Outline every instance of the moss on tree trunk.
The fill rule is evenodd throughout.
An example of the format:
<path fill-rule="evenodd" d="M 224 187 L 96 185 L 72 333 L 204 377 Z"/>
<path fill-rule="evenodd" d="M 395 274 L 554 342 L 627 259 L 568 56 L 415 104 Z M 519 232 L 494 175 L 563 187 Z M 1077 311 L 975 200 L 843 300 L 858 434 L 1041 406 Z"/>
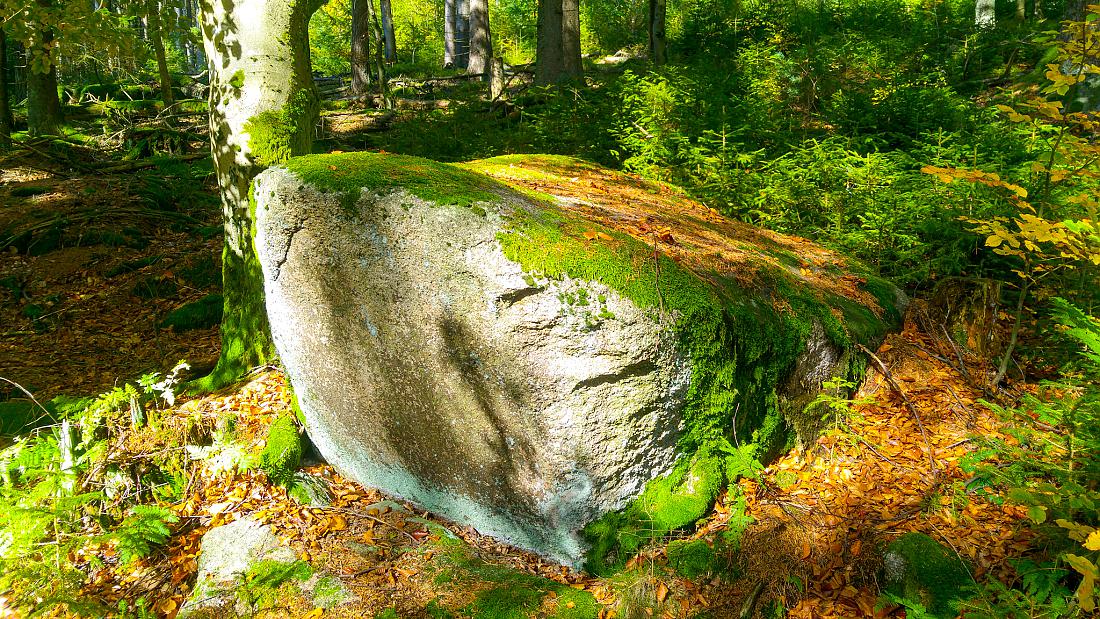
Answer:
<path fill-rule="evenodd" d="M 274 354 L 264 303 L 263 277 L 253 243 L 254 227 L 248 191 L 252 180 L 263 168 L 309 152 L 319 106 L 317 93 L 312 79 L 308 48 L 308 19 L 322 4 L 321 0 L 236 0 L 232 2 L 202 1 L 202 30 L 205 48 L 210 64 L 209 116 L 212 154 L 222 201 L 225 232 L 223 255 L 223 287 L 224 305 L 221 331 L 222 349 L 215 371 L 191 385 L 194 390 L 212 390 L 234 381 L 250 369 L 268 362 Z"/>

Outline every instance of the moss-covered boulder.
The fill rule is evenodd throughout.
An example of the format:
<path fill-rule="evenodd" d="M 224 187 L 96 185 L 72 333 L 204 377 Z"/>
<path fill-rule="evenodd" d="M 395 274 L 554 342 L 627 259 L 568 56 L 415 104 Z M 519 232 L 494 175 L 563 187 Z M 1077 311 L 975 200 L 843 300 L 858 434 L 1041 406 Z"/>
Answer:
<path fill-rule="evenodd" d="M 961 558 L 953 551 L 945 547 L 926 534 L 913 532 L 906 534 L 889 544 L 884 555 L 885 590 L 897 598 L 920 604 L 930 616 L 948 618 L 958 616 L 957 603 L 967 597 L 967 588 L 974 584 L 973 576 Z"/>
<path fill-rule="evenodd" d="M 358 153 L 300 157 L 260 174 L 252 188 L 268 312 L 277 348 L 293 383 L 311 438 L 325 457 L 347 475 L 564 563 L 580 564 L 589 545 L 579 533 L 589 523 L 644 497 L 658 497 L 662 508 L 628 507 L 668 529 L 686 526 L 703 514 L 725 481 L 726 457 L 736 444 L 765 459 L 815 432 L 821 415 L 802 411 L 826 378 L 857 373 L 863 365 L 852 351 L 856 342 L 872 345 L 898 322 L 904 298 L 895 288 L 815 244 L 733 222 L 671 188 L 563 157 L 511 156 L 454 165 L 395 155 Z"/>

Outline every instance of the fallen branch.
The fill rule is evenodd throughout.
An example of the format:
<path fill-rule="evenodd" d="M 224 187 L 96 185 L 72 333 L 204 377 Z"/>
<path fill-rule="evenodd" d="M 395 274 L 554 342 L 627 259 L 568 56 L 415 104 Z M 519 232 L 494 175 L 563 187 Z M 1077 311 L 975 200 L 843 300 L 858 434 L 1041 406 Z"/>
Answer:
<path fill-rule="evenodd" d="M 145 168 L 156 166 L 169 161 L 176 162 L 186 162 L 200 160 L 209 156 L 209 152 L 202 152 L 172 157 L 157 157 L 99 167 L 96 171 L 100 173 L 120 173 L 134 171 Z"/>
<path fill-rule="evenodd" d="M 912 402 L 880 358 L 867 348 L 861 344 L 856 344 L 857 347 L 871 358 L 882 374 L 884 378 L 894 391 L 898 393 L 912 414 L 920 431 L 925 444 L 931 471 L 934 475 L 938 475 L 938 469 L 935 462 L 932 445 L 919 413 Z"/>

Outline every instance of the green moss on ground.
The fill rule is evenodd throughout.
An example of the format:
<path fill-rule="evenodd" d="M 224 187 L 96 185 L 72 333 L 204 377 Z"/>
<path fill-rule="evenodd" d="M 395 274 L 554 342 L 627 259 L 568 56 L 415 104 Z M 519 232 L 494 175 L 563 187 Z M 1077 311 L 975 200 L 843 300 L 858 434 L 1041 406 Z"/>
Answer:
<path fill-rule="evenodd" d="M 259 466 L 273 483 L 285 486 L 292 482 L 295 472 L 300 464 L 303 448 L 301 437 L 294 419 L 291 415 L 284 414 L 277 417 L 268 429 L 266 445 L 259 458 Z"/>
<path fill-rule="evenodd" d="M 704 447 L 692 457 L 682 459 L 671 473 L 648 483 L 643 493 L 622 511 L 609 513 L 585 527 L 583 534 L 590 547 L 586 568 L 597 575 L 608 575 L 616 571 L 647 542 L 694 523 L 707 514 L 724 485 L 724 458 Z"/>
<path fill-rule="evenodd" d="M 927 535 L 915 532 L 906 534 L 889 544 L 884 555 L 884 564 L 886 591 L 900 598 L 920 603 L 931 616 L 947 618 L 957 616 L 957 603 L 967 597 L 967 587 L 973 584 L 974 580 L 967 566 L 959 556 Z"/>
<path fill-rule="evenodd" d="M 219 294 L 212 294 L 195 301 L 190 302 L 170 312 L 159 324 L 159 328 L 171 328 L 177 332 L 209 328 L 219 324 L 222 318 L 224 298 Z"/>
<path fill-rule="evenodd" d="M 666 550 L 669 566 L 679 575 L 689 579 L 711 574 L 716 568 L 717 556 L 714 548 L 704 540 L 676 540 L 669 543 Z"/>
<path fill-rule="evenodd" d="M 434 582 L 439 586 L 461 589 L 477 588 L 473 601 L 461 608 L 452 609 L 442 608 L 437 602 L 433 616 L 447 617 L 456 615 L 473 619 L 533 619 L 538 616 L 553 619 L 596 619 L 599 607 L 591 593 L 573 588 L 543 577 L 488 563 L 477 557 L 469 546 L 445 532 L 438 532 L 442 536 L 433 546 L 436 555 L 433 561 L 437 572 Z"/>

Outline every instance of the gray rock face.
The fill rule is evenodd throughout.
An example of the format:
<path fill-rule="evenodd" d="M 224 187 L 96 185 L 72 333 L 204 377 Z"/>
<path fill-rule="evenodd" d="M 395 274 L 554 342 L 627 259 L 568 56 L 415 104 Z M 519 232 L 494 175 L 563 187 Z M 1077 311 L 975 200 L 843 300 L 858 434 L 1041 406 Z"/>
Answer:
<path fill-rule="evenodd" d="M 430 204 L 401 191 L 380 197 L 365 191 L 352 209 L 340 204 L 340 196 L 318 192 L 284 169 L 269 169 L 256 179 L 257 249 L 263 265 L 268 312 L 276 345 L 293 383 L 312 440 L 331 463 L 348 476 L 407 499 L 461 523 L 568 564 L 579 564 L 584 550 L 577 534 L 584 524 L 636 496 L 649 480 L 668 471 L 674 463 L 680 429 L 679 409 L 691 369 L 667 325 L 599 283 L 575 280 L 537 281 L 505 257 L 496 238 L 503 225 L 498 213 Z"/>
<path fill-rule="evenodd" d="M 195 587 L 190 597 L 180 610 L 178 617 L 220 617 L 245 614 L 247 609 L 238 609 L 239 600 L 236 591 L 240 581 L 252 566 L 262 561 L 273 561 L 289 564 L 298 560 L 292 549 L 279 543 L 270 527 L 252 519 L 245 518 L 226 525 L 213 528 L 203 536 L 198 564 L 198 574 Z"/>
<path fill-rule="evenodd" d="M 310 606 L 328 609 L 354 601 L 354 596 L 341 581 L 331 575 L 315 571 L 307 564 L 299 560 L 292 549 L 279 542 L 270 527 L 250 518 L 245 518 L 214 528 L 203 536 L 196 583 L 191 595 L 177 616 L 186 619 L 218 619 L 259 616 L 263 609 L 257 603 L 265 597 L 279 597 L 291 592 L 295 595 L 299 593 Z M 280 588 L 284 583 L 293 583 L 293 588 Z"/>

